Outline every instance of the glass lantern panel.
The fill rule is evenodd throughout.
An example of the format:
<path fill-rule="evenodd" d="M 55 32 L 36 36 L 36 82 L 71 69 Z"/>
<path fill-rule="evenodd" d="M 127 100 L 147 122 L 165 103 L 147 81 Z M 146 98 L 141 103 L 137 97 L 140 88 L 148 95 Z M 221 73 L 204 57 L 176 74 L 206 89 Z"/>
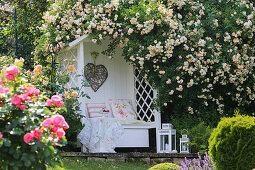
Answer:
<path fill-rule="evenodd" d="M 167 135 L 160 135 L 160 150 L 168 150 L 169 146 L 169 136 Z"/>
<path fill-rule="evenodd" d="M 164 135 L 160 135 L 160 150 L 164 150 Z"/>
<path fill-rule="evenodd" d="M 167 135 L 165 135 L 165 143 L 164 141 L 165 145 L 165 150 L 169 150 L 169 136 Z"/>
<path fill-rule="evenodd" d="M 174 135 L 172 135 L 172 148 L 171 146 L 172 150 L 176 150 L 176 136 Z"/>
<path fill-rule="evenodd" d="M 188 147 L 186 142 L 182 142 L 181 145 L 181 151 L 188 151 Z"/>

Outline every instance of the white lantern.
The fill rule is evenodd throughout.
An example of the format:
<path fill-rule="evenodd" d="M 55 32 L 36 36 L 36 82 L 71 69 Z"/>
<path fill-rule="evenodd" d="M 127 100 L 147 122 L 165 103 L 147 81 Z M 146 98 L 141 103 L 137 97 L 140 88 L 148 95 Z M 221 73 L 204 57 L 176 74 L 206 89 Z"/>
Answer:
<path fill-rule="evenodd" d="M 157 152 L 160 153 L 170 153 L 171 151 L 171 130 L 167 130 L 161 129 L 157 131 L 157 136 L 158 140 L 156 141 L 158 141 L 157 146 Z"/>
<path fill-rule="evenodd" d="M 162 129 L 157 130 L 157 152 L 160 153 L 177 153 L 176 146 L 176 131 L 175 129 L 171 129 L 173 128 L 172 124 L 167 123 L 163 123 L 162 125 Z"/>
<path fill-rule="evenodd" d="M 185 134 L 182 133 L 182 138 L 180 138 L 180 153 L 189 153 L 189 144 L 188 144 L 190 141 L 188 137 L 187 138 L 187 133 Z M 188 132 L 185 128 L 182 132 L 184 131 Z"/>
<path fill-rule="evenodd" d="M 162 129 L 165 129 L 169 130 L 173 128 L 173 125 L 169 123 L 162 123 Z"/>

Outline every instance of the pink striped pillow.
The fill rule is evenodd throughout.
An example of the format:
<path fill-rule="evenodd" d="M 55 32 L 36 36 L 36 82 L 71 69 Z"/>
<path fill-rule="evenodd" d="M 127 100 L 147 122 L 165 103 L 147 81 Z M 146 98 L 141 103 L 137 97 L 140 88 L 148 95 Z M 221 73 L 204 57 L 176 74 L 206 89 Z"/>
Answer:
<path fill-rule="evenodd" d="M 86 106 L 87 104 L 87 109 L 89 117 L 89 118 L 93 118 L 102 117 L 105 115 L 101 112 L 106 109 L 106 107 L 105 103 L 87 103 Z"/>

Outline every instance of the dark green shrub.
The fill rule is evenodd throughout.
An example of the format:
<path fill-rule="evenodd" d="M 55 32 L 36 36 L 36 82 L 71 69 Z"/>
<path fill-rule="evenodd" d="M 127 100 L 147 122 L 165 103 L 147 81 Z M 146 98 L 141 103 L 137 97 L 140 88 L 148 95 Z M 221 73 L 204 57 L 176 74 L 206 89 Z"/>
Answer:
<path fill-rule="evenodd" d="M 177 142 L 180 137 L 181 139 L 181 133 L 182 129 L 187 129 L 188 131 L 188 138 L 190 138 L 190 142 L 191 150 L 192 153 L 196 153 L 198 152 L 203 156 L 205 152 L 208 152 L 208 140 L 212 131 L 212 127 L 216 127 L 216 125 L 214 126 L 208 123 L 209 121 L 202 121 L 200 115 L 192 115 L 188 114 L 184 116 L 184 115 L 173 114 L 165 122 L 171 122 L 176 130 L 177 130 Z M 177 149 L 180 147 L 178 142 L 177 143 Z"/>
<path fill-rule="evenodd" d="M 237 114 L 235 117 L 227 118 L 222 118 L 217 127 L 213 131 L 209 140 L 209 153 L 216 165 L 217 169 L 221 170 L 232 169 L 251 169 L 255 167 L 255 117 L 249 116 L 245 116 Z"/>
<path fill-rule="evenodd" d="M 175 164 L 171 163 L 160 163 L 162 164 L 158 164 L 150 168 L 149 170 L 174 170 L 172 169 L 176 170 L 179 170 L 179 166 Z"/>
<path fill-rule="evenodd" d="M 202 155 L 204 155 L 206 151 L 207 153 L 208 151 L 208 145 L 209 147 L 208 139 L 209 139 L 211 134 L 213 130 L 211 127 L 207 126 L 204 122 L 200 122 L 199 124 L 195 126 L 190 130 L 189 136 L 191 143 L 190 141 L 191 150 L 193 153 L 197 153 L 198 152 Z"/>

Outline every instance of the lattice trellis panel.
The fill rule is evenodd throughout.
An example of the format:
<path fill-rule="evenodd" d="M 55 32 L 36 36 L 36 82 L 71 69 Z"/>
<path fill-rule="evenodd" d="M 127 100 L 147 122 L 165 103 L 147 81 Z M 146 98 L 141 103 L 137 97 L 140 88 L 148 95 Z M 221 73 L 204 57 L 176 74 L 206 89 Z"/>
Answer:
<path fill-rule="evenodd" d="M 134 72 L 135 78 L 135 95 L 136 103 L 137 115 L 140 120 L 143 120 L 147 122 L 151 122 L 155 121 L 155 117 L 151 108 L 153 101 L 154 94 L 152 86 L 146 81 L 144 79 L 140 79 L 139 76 L 140 73 L 136 68 Z"/>
<path fill-rule="evenodd" d="M 78 59 L 77 48 L 73 48 L 73 49 L 66 51 L 60 54 L 57 59 L 62 71 L 67 71 L 69 65 L 73 65 L 75 70 L 77 71 L 78 67 Z M 73 87 L 78 87 L 80 86 L 79 81 L 77 76 L 76 75 L 78 74 L 75 74 L 70 71 L 69 72 L 73 74 L 71 74 L 69 83 L 66 85 L 68 88 Z"/>

